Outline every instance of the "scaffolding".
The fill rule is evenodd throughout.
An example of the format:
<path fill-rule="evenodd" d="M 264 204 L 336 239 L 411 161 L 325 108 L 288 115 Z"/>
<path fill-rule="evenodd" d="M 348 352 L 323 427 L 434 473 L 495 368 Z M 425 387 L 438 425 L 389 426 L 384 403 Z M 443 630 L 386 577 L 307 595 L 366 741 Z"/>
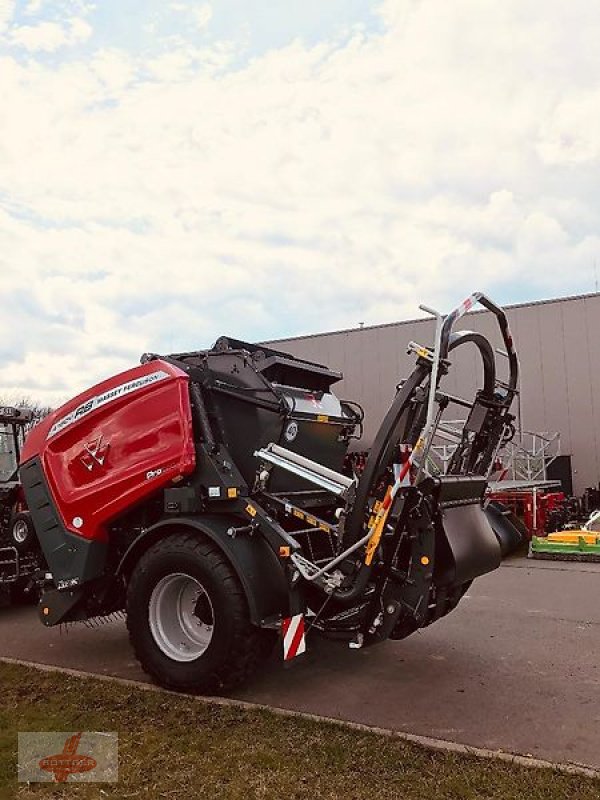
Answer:
<path fill-rule="evenodd" d="M 560 433 L 536 432 L 518 430 L 511 441 L 503 445 L 498 454 L 498 459 L 502 464 L 500 480 L 522 481 L 530 483 L 546 481 L 548 467 L 561 454 Z M 430 470 L 438 474 L 445 474 L 453 454 L 460 440 L 465 423 L 464 420 L 442 421 L 437 430 L 435 440 L 430 452 L 431 459 Z"/>

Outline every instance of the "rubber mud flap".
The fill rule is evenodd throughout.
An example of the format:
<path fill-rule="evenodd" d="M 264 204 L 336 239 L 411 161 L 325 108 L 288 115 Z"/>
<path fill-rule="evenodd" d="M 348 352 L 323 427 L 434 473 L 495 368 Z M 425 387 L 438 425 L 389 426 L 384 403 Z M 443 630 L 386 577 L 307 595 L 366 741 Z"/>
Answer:
<path fill-rule="evenodd" d="M 456 585 L 465 583 L 479 576 L 494 570 L 500 565 L 502 556 L 499 542 L 480 503 L 472 503 L 468 505 L 444 508 L 440 510 L 441 527 L 439 526 L 437 539 L 438 551 L 436 557 L 434 582 L 438 585 Z"/>

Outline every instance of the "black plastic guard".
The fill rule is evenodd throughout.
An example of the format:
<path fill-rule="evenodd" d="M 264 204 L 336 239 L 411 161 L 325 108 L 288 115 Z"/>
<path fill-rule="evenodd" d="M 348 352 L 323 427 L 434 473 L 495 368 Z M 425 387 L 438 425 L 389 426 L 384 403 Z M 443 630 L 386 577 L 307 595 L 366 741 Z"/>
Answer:
<path fill-rule="evenodd" d="M 56 586 L 60 589 L 79 585 L 102 575 L 104 570 L 107 545 L 103 542 L 85 539 L 72 533 L 65 528 L 54 504 L 39 458 L 34 458 L 20 468 L 20 475 L 27 503 L 39 543 Z"/>
<path fill-rule="evenodd" d="M 439 511 L 436 528 L 436 555 L 434 575 L 434 583 L 439 586 L 460 585 L 497 568 L 501 562 L 501 551 L 499 542 L 483 509 L 483 498 L 487 483 L 485 479 L 477 477 L 449 476 L 441 479 L 439 498 Z"/>
<path fill-rule="evenodd" d="M 69 621 L 82 620 L 88 618 L 83 608 L 82 601 L 84 597 L 84 591 L 80 586 L 72 590 L 60 591 L 53 589 L 44 592 L 38 605 L 38 611 L 41 622 L 47 627 L 49 627 Z"/>

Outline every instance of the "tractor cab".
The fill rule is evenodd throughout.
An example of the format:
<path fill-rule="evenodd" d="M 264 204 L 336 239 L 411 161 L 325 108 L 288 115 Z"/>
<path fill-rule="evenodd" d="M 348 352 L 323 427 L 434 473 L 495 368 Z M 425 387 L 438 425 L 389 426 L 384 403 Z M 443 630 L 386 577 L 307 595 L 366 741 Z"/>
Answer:
<path fill-rule="evenodd" d="M 6 406 L 0 406 L 0 486 L 9 483 L 17 482 L 17 473 L 21 450 L 24 440 L 26 427 L 31 423 L 33 416 L 31 409 Z"/>

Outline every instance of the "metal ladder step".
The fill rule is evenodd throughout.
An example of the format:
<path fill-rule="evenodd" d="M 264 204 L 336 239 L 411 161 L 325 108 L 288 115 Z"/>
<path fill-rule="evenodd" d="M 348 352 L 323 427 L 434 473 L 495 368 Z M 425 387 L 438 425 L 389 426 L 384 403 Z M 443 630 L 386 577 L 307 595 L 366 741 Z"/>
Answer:
<path fill-rule="evenodd" d="M 19 576 L 19 555 L 17 549 L 12 546 L 8 546 L 0 548 L 0 582 L 4 581 L 9 582 L 15 581 Z"/>

